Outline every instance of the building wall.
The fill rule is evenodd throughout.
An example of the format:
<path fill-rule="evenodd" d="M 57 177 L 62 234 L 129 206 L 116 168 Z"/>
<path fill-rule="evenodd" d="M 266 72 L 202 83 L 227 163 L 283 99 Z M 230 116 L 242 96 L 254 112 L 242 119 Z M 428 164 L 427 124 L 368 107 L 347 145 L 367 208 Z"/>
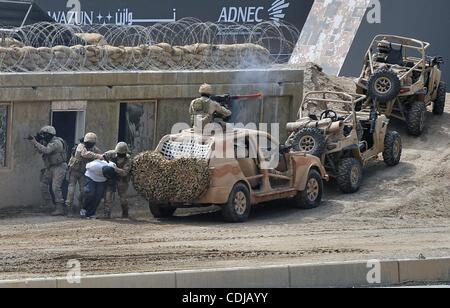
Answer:
<path fill-rule="evenodd" d="M 95 132 L 99 136 L 98 143 L 98 147 L 103 151 L 107 151 L 115 148 L 119 127 L 119 105 L 114 101 L 88 101 L 86 112 L 86 132 Z"/>
<path fill-rule="evenodd" d="M 287 138 L 284 128 L 286 121 L 294 121 L 303 95 L 303 70 L 255 70 L 243 72 L 236 71 L 222 72 L 154 72 L 66 73 L 0 74 L 0 104 L 11 103 L 12 122 L 7 136 L 11 141 L 6 150 L 8 156 L 6 169 L 0 166 L 0 208 L 31 206 L 39 206 L 41 202 L 39 190 L 39 173 L 43 166 L 41 158 L 24 138 L 31 134 L 35 134 L 41 127 L 50 123 L 52 106 L 62 107 L 67 106 L 85 105 L 85 132 L 92 131 L 99 135 L 99 146 L 104 150 L 112 149 L 118 141 L 120 108 L 120 103 L 143 103 L 150 104 L 146 110 L 142 129 L 149 140 L 139 140 L 140 144 L 153 145 L 147 149 L 154 148 L 162 136 L 171 132 L 173 124 L 181 122 L 190 123 L 188 107 L 191 100 L 196 97 L 199 84 L 209 82 L 214 86 L 217 93 L 246 94 L 260 92 L 265 94 L 264 101 L 246 101 L 240 103 L 241 107 L 236 119 L 244 124 L 251 122 L 281 122 L 281 140 Z M 81 105 L 77 102 L 88 102 Z"/>

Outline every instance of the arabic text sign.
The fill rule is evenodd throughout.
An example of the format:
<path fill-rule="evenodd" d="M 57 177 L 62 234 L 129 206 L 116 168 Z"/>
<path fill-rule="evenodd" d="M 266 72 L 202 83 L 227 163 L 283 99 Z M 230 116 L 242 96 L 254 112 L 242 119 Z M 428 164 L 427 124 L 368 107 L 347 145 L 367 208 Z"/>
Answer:
<path fill-rule="evenodd" d="M 134 0 L 125 1 L 115 0 L 104 1 L 98 0 L 36 0 L 37 4 L 54 19 L 58 22 L 65 24 L 90 25 L 97 24 L 132 25 L 143 25 L 155 23 L 166 23 L 189 17 L 205 21 L 227 23 L 259 23 L 269 21 L 279 22 L 284 21 L 292 24 L 301 29 L 314 1 L 310 0 L 299 1 L 293 0 L 220 0 L 216 1 L 202 0 L 167 0 L 163 2 L 152 0 L 148 1 Z"/>

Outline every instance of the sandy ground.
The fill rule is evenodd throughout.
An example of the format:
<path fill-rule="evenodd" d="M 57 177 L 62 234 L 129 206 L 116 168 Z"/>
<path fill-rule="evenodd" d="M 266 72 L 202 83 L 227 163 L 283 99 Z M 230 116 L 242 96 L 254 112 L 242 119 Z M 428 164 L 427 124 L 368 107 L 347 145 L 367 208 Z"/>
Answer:
<path fill-rule="evenodd" d="M 266 205 L 254 209 L 250 221 L 244 224 L 225 224 L 215 210 L 179 210 L 176 217 L 162 221 L 154 220 L 139 198 L 134 200 L 133 220 L 95 221 L 85 221 L 74 219 L 56 218 L 34 213 L 13 213 L 14 217 L 0 217 L 0 279 L 52 276 L 65 276 L 68 259 L 80 260 L 83 274 L 92 274 L 157 271 L 232 266 L 272 265 L 344 260 L 409 258 L 450 256 L 450 107 L 447 112 L 442 118 L 429 114 L 427 131 L 422 138 L 408 137 L 402 123 L 394 122 L 391 128 L 399 131 L 403 135 L 404 155 L 401 164 L 393 168 L 386 167 L 382 161 L 375 162 L 366 169 L 363 187 L 359 193 L 352 195 L 342 195 L 331 183 L 327 185 L 323 207 L 310 211 L 299 211 L 282 203 Z"/>

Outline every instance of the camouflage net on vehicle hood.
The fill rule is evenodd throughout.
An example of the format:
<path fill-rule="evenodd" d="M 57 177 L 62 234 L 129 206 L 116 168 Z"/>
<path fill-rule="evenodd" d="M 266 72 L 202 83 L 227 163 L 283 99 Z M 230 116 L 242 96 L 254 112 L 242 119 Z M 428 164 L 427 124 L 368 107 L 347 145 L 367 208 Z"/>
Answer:
<path fill-rule="evenodd" d="M 189 202 L 199 198 L 208 188 L 210 184 L 211 177 L 207 161 L 194 158 L 183 158 L 171 160 L 165 159 L 160 153 L 152 151 L 140 153 L 133 161 L 132 176 L 132 180 L 134 187 L 139 194 L 151 202 L 166 203 L 173 199 L 182 202 Z"/>

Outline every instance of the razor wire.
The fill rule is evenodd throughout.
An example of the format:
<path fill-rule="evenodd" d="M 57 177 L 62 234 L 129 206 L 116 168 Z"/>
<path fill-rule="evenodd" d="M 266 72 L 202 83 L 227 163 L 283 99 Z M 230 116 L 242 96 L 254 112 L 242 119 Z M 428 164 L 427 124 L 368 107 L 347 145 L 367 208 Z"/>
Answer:
<path fill-rule="evenodd" d="M 81 26 L 46 23 L 38 23 L 18 28 L 0 30 L 0 72 L 76 71 L 145 70 L 165 70 L 236 69 L 267 67 L 285 62 L 294 49 L 300 33 L 292 24 L 283 23 L 265 22 L 257 25 L 229 23 L 225 24 L 204 22 L 189 17 L 175 22 L 145 26 L 127 26 L 105 25 Z"/>

